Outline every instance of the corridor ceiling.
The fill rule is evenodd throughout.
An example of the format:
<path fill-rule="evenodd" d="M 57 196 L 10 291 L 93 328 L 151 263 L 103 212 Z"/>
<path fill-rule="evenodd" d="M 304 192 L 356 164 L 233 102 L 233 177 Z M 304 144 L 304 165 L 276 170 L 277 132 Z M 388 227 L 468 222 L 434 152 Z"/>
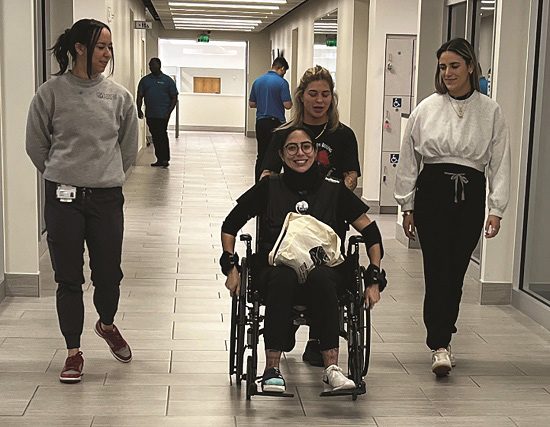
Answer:
<path fill-rule="evenodd" d="M 307 0 L 239 0 L 235 1 L 225 0 L 151 0 L 165 29 L 180 29 L 197 30 L 259 32 Z"/>

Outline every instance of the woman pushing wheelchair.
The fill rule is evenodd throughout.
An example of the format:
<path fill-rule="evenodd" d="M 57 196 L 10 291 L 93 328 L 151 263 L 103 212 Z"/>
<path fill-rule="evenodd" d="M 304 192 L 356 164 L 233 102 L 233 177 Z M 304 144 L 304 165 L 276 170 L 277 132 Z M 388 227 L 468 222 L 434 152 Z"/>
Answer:
<path fill-rule="evenodd" d="M 350 224 L 363 236 L 370 262 L 366 276 L 365 304 L 371 309 L 379 301 L 381 288 L 385 285 L 384 274 L 380 267 L 383 250 L 381 236 L 376 223 L 370 220 L 366 214 L 369 208 L 340 181 L 322 175 L 315 160 L 317 152 L 314 137 L 309 129 L 297 126 L 277 131 L 274 137 L 283 165 L 284 173 L 264 178 L 240 197 L 237 204 L 226 218 L 222 226 L 222 240 L 223 252 L 220 262 L 223 273 L 227 276 L 226 285 L 232 295 L 239 292 L 240 281 L 238 267 L 238 257 L 235 253 L 235 236 L 248 220 L 254 217 L 261 217 L 258 247 L 255 262 L 257 277 L 256 286 L 262 296 L 265 306 L 264 333 L 266 364 L 262 379 L 262 391 L 284 393 L 286 389 L 285 381 L 279 368 L 282 351 L 290 352 L 295 344 L 295 329 L 292 322 L 292 310 L 298 291 L 305 293 L 309 316 L 320 328 L 320 344 L 325 368 L 323 378 L 326 392 L 356 388 L 356 383 L 345 376 L 338 364 L 339 344 L 339 310 L 338 295 L 345 289 L 346 263 L 332 267 L 317 265 L 308 273 L 305 283 L 301 283 L 295 270 L 287 265 L 269 265 L 268 256 L 277 241 L 288 213 L 295 212 L 308 215 L 329 226 L 345 242 L 346 223 Z"/>

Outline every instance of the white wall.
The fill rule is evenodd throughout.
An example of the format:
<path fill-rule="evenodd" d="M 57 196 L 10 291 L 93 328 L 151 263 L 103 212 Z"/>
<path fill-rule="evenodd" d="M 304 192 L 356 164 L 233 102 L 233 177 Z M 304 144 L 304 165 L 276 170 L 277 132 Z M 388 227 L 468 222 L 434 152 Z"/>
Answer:
<path fill-rule="evenodd" d="M 492 57 L 493 33 L 493 21 L 494 15 L 490 15 L 481 18 L 480 30 L 479 39 L 479 56 L 478 60 L 482 68 L 483 75 L 486 76 L 488 75 L 488 69 L 491 68 Z"/>
<path fill-rule="evenodd" d="M 385 48 L 386 34 L 417 34 L 418 24 L 418 2 L 409 0 L 371 0 L 370 5 L 367 79 L 364 166 L 363 183 L 363 198 L 369 201 L 379 201 L 382 134 L 384 91 L 385 60 Z"/>
<path fill-rule="evenodd" d="M 496 284 L 508 287 L 512 282 L 514 263 L 514 251 L 521 251 L 520 242 L 516 248 L 515 243 L 516 226 L 521 226 L 518 220 L 521 216 L 518 210 L 518 193 L 520 184 L 523 185 L 523 178 L 519 174 L 521 159 L 521 144 L 528 144 L 528 140 L 521 140 L 524 134 L 523 125 L 523 101 L 526 95 L 525 91 L 527 75 L 527 48 L 529 29 L 529 18 L 530 8 L 513 0 L 499 0 L 496 21 L 496 36 L 493 80 L 493 98 L 499 103 L 508 122 L 510 129 L 511 152 L 512 166 L 510 196 L 510 201 L 502 222 L 500 233 L 496 238 L 489 240 L 483 239 L 481 271 L 481 278 L 482 284 Z"/>
<path fill-rule="evenodd" d="M 269 70 L 271 65 L 271 56 L 269 39 L 267 31 L 257 33 L 212 31 L 210 38 L 211 41 L 242 41 L 247 42 L 247 57 L 251 59 L 247 65 L 247 84 L 246 93 L 249 94 L 251 86 L 255 79 Z M 159 29 L 158 34 L 159 38 L 166 39 L 196 40 L 198 31 L 186 30 L 169 30 Z M 255 131 L 255 118 L 256 110 L 247 107 L 248 103 L 245 98 L 240 108 L 247 113 L 245 114 L 246 126 L 245 132 L 250 135 Z"/>
<path fill-rule="evenodd" d="M 182 93 L 193 93 L 194 77 L 216 77 L 221 79 L 221 95 L 235 95 L 244 96 L 245 86 L 245 69 L 223 69 L 201 68 L 180 68 L 180 86 L 179 91 Z"/>
<path fill-rule="evenodd" d="M 170 66 L 200 68 L 231 69 L 246 69 L 246 42 L 238 42 L 212 41 L 209 43 L 199 43 L 195 40 L 163 39 L 159 39 L 159 56 L 162 60 L 162 65 Z"/>
<path fill-rule="evenodd" d="M 0 52 L 2 111 L 2 137 L 3 188 L 5 245 L 4 249 L 6 273 L 28 275 L 35 278 L 37 286 L 38 282 L 37 276 L 39 267 L 38 250 L 38 214 L 37 171 L 25 153 L 25 132 L 28 109 L 35 92 L 34 31 L 34 15 L 33 0 L 20 0 L 16 2 L 8 0 L 0 0 Z"/>
<path fill-rule="evenodd" d="M 242 95 L 238 96 L 207 94 L 198 94 L 188 93 L 179 95 L 180 127 L 186 126 L 190 127 L 223 128 L 231 128 L 235 130 L 244 128 L 245 110 L 244 105 L 248 97 Z M 175 114 L 172 114 L 169 124 L 171 126 L 175 126 Z"/>

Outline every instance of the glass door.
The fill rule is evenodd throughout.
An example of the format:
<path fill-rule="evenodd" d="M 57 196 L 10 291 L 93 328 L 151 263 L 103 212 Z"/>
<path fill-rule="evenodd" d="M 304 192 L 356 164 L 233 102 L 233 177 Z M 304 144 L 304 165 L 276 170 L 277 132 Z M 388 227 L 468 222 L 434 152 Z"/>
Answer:
<path fill-rule="evenodd" d="M 533 90 L 531 108 L 531 120 L 527 166 L 526 192 L 521 260 L 520 288 L 545 304 L 550 305 L 550 264 L 548 260 L 548 253 L 550 238 L 550 228 L 547 223 L 547 217 L 550 207 L 550 193 L 547 188 L 550 181 L 550 146 L 548 139 L 550 132 L 550 121 L 546 118 L 550 117 L 550 40 L 548 32 L 549 3 L 539 0 L 539 5 L 534 66 L 533 71 Z"/>

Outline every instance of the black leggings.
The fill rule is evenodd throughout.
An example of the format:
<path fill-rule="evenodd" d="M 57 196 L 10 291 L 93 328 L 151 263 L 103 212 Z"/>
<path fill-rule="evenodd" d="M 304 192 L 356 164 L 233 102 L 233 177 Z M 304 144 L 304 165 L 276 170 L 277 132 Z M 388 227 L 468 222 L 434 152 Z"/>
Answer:
<path fill-rule="evenodd" d="M 414 220 L 422 250 L 425 282 L 424 320 L 427 330 L 427 344 L 430 349 L 446 348 L 449 344 L 453 333 L 457 331 L 455 324 L 458 318 L 463 282 L 472 254 L 481 236 L 485 213 L 485 178 L 483 173 L 471 168 L 454 164 L 427 164 L 417 179 L 417 189 L 415 195 Z"/>
<path fill-rule="evenodd" d="M 299 285 L 296 273 L 292 268 L 285 266 L 267 267 L 259 273 L 259 287 L 266 304 L 264 331 L 265 349 L 290 352 L 295 344 L 294 336 L 296 328 L 292 323 L 292 308 L 297 302 L 297 298 L 302 295 L 306 295 L 304 301 L 308 308 L 308 315 L 318 327 L 321 351 L 339 347 L 339 314 L 338 293 L 343 287 L 343 274 L 336 268 L 321 266 L 315 268 L 309 273 L 306 283 Z"/>
<path fill-rule="evenodd" d="M 121 268 L 121 258 L 123 235 L 123 207 L 124 199 L 121 187 L 111 188 L 88 189 L 78 188 L 77 199 L 70 203 L 60 202 L 56 197 L 57 184 L 46 180 L 46 194 L 45 217 L 47 229 L 47 239 L 52 265 L 58 285 L 56 296 L 56 303 L 60 327 L 68 348 L 80 348 L 80 337 L 82 333 L 84 320 L 84 309 L 82 285 L 85 281 L 83 271 L 84 244 L 87 244 L 90 259 L 91 277 L 94 288 L 93 301 L 102 323 L 110 326 L 117 311 L 120 293 L 119 286 L 123 276 Z"/>

